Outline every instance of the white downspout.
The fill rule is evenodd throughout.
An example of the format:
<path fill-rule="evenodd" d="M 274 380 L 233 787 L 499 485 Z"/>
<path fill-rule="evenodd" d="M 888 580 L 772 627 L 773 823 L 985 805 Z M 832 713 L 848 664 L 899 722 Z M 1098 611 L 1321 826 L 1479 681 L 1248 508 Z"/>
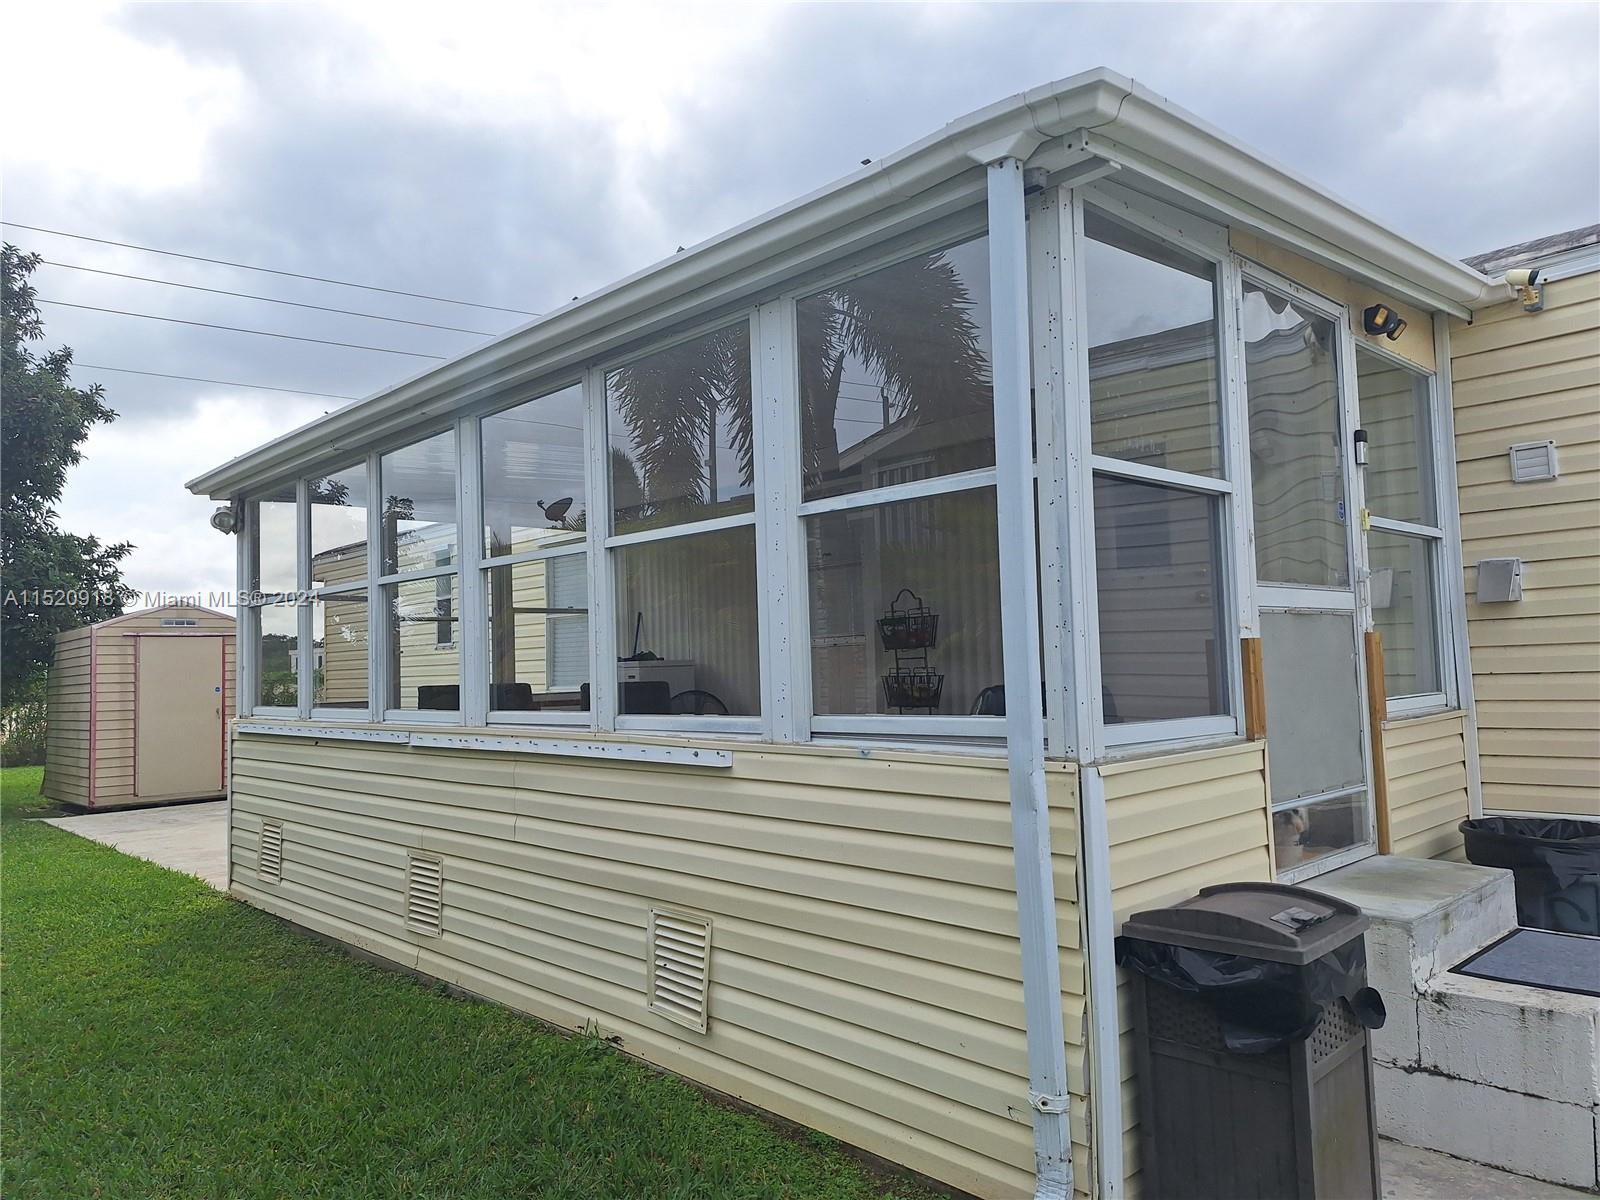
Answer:
<path fill-rule="evenodd" d="M 1450 619 L 1450 643 L 1454 661 L 1458 704 L 1464 713 L 1464 748 L 1468 781 L 1469 817 L 1480 818 L 1483 814 L 1481 769 L 1474 683 L 1470 653 L 1470 633 L 1464 571 L 1464 549 L 1460 520 L 1460 502 L 1452 386 L 1452 370 L 1448 316 L 1437 312 L 1433 318 L 1433 345 L 1435 357 L 1435 382 L 1434 397 L 1439 430 L 1438 505 L 1444 534 L 1443 547 L 1445 586 L 1451 592 L 1445 609 Z"/>
<path fill-rule="evenodd" d="M 1010 155 L 986 161 L 991 289 L 992 361 L 996 447 L 998 534 L 1010 801 L 1036 1166 L 1036 1199 L 1067 1200 L 1073 1191 L 1068 1088 L 1049 823 L 1044 766 L 1045 755 L 1036 552 L 1026 225 L 1022 161 Z"/>

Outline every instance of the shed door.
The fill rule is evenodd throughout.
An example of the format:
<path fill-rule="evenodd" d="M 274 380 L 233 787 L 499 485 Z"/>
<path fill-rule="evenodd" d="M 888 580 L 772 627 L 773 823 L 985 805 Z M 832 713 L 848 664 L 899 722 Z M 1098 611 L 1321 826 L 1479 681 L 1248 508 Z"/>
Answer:
<path fill-rule="evenodd" d="M 222 768 L 223 740 L 222 711 L 225 638 L 217 637 L 140 636 L 136 638 L 137 684 L 135 735 L 135 794 L 139 796 L 200 795 L 223 791 Z"/>

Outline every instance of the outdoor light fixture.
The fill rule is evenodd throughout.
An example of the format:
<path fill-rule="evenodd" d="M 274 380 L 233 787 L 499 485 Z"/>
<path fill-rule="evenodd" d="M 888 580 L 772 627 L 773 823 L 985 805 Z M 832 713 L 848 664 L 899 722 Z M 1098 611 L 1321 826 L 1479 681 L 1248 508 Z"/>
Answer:
<path fill-rule="evenodd" d="M 1537 286 L 1540 275 L 1540 269 L 1536 267 L 1508 270 L 1505 275 L 1505 281 L 1517 297 L 1521 299 L 1524 311 L 1529 312 L 1537 312 L 1543 309 L 1542 289 Z"/>
<path fill-rule="evenodd" d="M 212 527 L 223 534 L 233 534 L 238 531 L 239 523 L 238 516 L 232 505 L 219 508 L 213 512 L 209 520 Z"/>
<path fill-rule="evenodd" d="M 1397 340 L 1407 327 L 1407 323 L 1389 304 L 1379 303 L 1366 308 L 1363 313 L 1363 328 L 1368 335 L 1375 336 L 1381 335 L 1392 341 Z"/>

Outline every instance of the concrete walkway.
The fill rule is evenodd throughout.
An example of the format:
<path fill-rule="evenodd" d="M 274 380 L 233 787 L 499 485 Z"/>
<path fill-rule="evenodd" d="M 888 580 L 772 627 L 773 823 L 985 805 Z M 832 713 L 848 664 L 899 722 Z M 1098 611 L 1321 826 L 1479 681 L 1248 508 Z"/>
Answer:
<path fill-rule="evenodd" d="M 1593 1194 L 1521 1176 L 1384 1139 L 1379 1145 L 1384 1200 L 1586 1200 L 1593 1200 Z"/>
<path fill-rule="evenodd" d="M 122 852 L 197 877 L 219 891 L 226 888 L 227 825 L 225 800 L 44 819 L 45 823 L 114 848 Z"/>

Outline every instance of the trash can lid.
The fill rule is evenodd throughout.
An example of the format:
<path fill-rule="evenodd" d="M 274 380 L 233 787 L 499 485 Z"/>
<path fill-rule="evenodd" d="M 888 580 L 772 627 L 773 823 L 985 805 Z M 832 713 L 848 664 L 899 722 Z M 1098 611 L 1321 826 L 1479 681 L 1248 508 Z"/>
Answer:
<path fill-rule="evenodd" d="M 1123 937 L 1298 965 L 1307 964 L 1361 936 L 1370 922 L 1358 905 L 1304 888 L 1281 884 L 1242 882 L 1205 887 L 1196 896 L 1169 907 L 1134 913 L 1122 927 Z"/>

